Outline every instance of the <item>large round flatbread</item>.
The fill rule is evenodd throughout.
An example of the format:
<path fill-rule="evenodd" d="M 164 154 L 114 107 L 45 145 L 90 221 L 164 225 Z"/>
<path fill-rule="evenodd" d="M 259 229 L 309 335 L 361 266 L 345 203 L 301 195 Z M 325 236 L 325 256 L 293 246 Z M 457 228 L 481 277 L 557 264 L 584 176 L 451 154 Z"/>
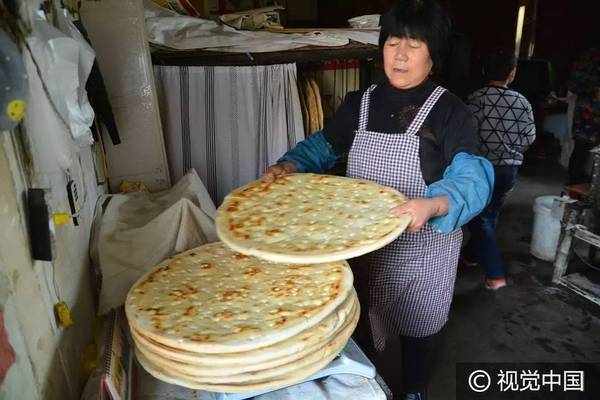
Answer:
<path fill-rule="evenodd" d="M 230 193 L 217 211 L 216 225 L 218 237 L 230 247 L 238 252 L 276 262 L 293 263 L 324 263 L 356 257 L 378 249 L 396 239 L 409 225 L 411 217 L 406 214 L 397 217 L 391 212 L 394 207 L 407 201 L 406 197 L 395 190 L 369 181 L 335 176 L 304 173 L 281 175 L 272 182 L 255 181 Z"/>
<path fill-rule="evenodd" d="M 354 330 L 358 320 L 361 309 L 357 308 L 340 331 L 325 342 L 321 343 L 317 348 L 289 360 L 282 360 L 278 363 L 272 364 L 255 365 L 245 370 L 241 367 L 238 373 L 233 368 L 225 369 L 221 367 L 215 367 L 209 368 L 171 361 L 156 355 L 141 346 L 137 346 L 147 359 L 155 365 L 186 377 L 207 383 L 216 384 L 235 384 L 255 382 L 273 378 L 277 378 L 303 368 L 330 356 L 332 352 L 338 352 L 343 347 Z"/>
<path fill-rule="evenodd" d="M 214 371 L 218 368 L 218 374 L 230 374 L 239 373 L 266 368 L 290 362 L 314 351 L 324 343 L 337 334 L 347 325 L 359 306 L 356 294 L 352 292 L 352 295 L 332 313 L 325 318 L 322 322 L 290 338 L 272 345 L 247 352 L 216 354 L 206 354 L 191 352 L 165 346 L 141 335 L 135 329 L 131 329 L 132 336 L 139 347 L 143 347 L 154 354 L 165 359 L 194 365 L 198 367 L 206 367 Z"/>
<path fill-rule="evenodd" d="M 143 368 L 156 378 L 165 382 L 187 387 L 191 389 L 197 389 L 215 392 L 223 392 L 236 393 L 280 388 L 299 383 L 303 381 L 326 366 L 341 352 L 350 336 L 346 331 L 347 336 L 342 337 L 335 342 L 330 342 L 330 346 L 322 351 L 320 360 L 296 369 L 289 373 L 262 380 L 258 380 L 245 383 L 232 383 L 228 384 L 210 383 L 204 382 L 195 377 L 178 373 L 153 363 L 136 347 L 136 356 Z"/>
<path fill-rule="evenodd" d="M 246 351 L 270 345 L 289 338 L 319 323 L 339 306 L 349 295 L 352 289 L 353 277 L 347 262 L 295 265 L 276 264 L 237 253 L 218 242 L 199 247 L 166 260 L 153 270 L 142 277 L 133 285 L 126 299 L 125 308 L 129 324 L 141 335 L 165 345 L 184 350 L 203 353 L 225 353 Z"/>

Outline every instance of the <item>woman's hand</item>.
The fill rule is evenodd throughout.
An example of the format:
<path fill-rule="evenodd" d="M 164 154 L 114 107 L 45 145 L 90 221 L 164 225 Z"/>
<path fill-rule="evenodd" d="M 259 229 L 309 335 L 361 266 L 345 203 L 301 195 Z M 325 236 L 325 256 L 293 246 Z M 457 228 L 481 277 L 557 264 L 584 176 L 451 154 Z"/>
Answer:
<path fill-rule="evenodd" d="M 289 161 L 283 161 L 283 162 L 273 165 L 268 168 L 263 175 L 261 179 L 265 182 L 271 182 L 278 176 L 283 175 L 287 173 L 292 173 L 297 171 L 295 164 Z"/>
<path fill-rule="evenodd" d="M 392 211 L 395 215 L 410 214 L 413 219 L 408 227 L 408 231 L 414 232 L 419 230 L 433 217 L 446 215 L 448 211 L 448 199 L 445 195 L 432 198 L 414 199 L 406 202 L 399 206 L 395 207 Z"/>

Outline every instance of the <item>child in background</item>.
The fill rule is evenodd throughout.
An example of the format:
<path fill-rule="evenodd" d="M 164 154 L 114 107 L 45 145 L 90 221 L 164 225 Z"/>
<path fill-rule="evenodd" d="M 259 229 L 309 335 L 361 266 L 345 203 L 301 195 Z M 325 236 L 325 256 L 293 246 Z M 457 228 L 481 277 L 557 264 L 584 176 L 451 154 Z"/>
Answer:
<path fill-rule="evenodd" d="M 518 169 L 523 164 L 524 153 L 533 142 L 536 135 L 534 119 L 531 104 L 524 96 L 508 87 L 515 77 L 517 61 L 513 51 L 503 50 L 496 50 L 487 55 L 484 60 L 483 73 L 487 84 L 470 95 L 467 104 L 477 121 L 479 135 L 481 140 L 481 154 L 494 165 L 495 179 L 492 200 L 482 213 L 467 224 L 472 236 L 465 252 L 467 257 L 483 265 L 485 269 L 485 287 L 493 291 L 506 286 L 506 274 L 502 261 L 496 238 L 496 229 L 501 208 L 507 195 L 516 183 Z"/>

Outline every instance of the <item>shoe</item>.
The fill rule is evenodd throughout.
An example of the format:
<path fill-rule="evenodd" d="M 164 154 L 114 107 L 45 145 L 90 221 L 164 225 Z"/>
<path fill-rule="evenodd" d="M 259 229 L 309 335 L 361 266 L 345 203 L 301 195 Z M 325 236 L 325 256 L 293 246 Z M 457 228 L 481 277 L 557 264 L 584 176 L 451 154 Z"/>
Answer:
<path fill-rule="evenodd" d="M 505 278 L 500 278 L 498 279 L 486 279 L 485 281 L 485 285 L 486 289 L 491 290 L 497 290 L 499 289 L 507 286 L 507 282 Z"/>
<path fill-rule="evenodd" d="M 403 398 L 403 400 L 425 400 L 425 398 L 424 394 L 418 392 L 416 393 L 406 393 Z"/>

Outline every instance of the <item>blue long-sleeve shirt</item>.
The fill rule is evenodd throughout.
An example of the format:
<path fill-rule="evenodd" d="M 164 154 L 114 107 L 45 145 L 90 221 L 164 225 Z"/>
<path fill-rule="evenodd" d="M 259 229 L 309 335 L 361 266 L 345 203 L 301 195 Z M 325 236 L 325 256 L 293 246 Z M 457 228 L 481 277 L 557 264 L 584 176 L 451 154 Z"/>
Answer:
<path fill-rule="evenodd" d="M 432 183 L 428 186 L 427 197 L 448 196 L 448 215 L 432 218 L 429 222 L 435 230 L 444 233 L 449 233 L 465 224 L 482 211 L 489 202 L 492 192 L 494 180 L 494 174 L 492 164 L 485 158 L 461 152 L 456 155 L 444 172 L 442 179 Z M 335 152 L 332 146 L 326 140 L 322 132 L 318 132 L 308 137 L 278 160 L 278 162 L 287 161 L 293 162 L 299 172 L 311 172 L 322 173 L 331 168 L 339 157 Z"/>

